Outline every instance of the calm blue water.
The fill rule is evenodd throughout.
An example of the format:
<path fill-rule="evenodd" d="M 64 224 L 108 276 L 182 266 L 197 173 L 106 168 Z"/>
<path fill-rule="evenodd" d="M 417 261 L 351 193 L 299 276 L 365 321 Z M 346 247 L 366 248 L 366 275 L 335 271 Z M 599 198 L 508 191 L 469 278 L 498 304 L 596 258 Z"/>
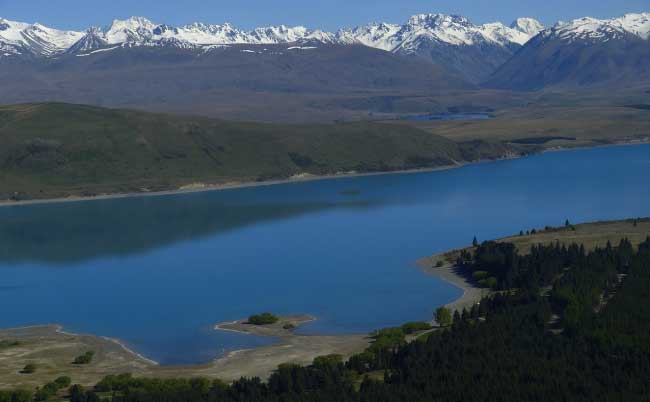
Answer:
<path fill-rule="evenodd" d="M 483 113 L 460 113 L 456 114 L 429 114 L 425 115 L 409 116 L 404 117 L 403 120 L 416 121 L 442 121 L 465 120 L 484 120 L 489 119 L 494 117 L 489 114 Z"/>
<path fill-rule="evenodd" d="M 420 272 L 412 263 L 421 256 L 468 244 L 475 234 L 481 240 L 513 234 L 522 229 L 562 224 L 568 218 L 574 222 L 650 215 L 650 144 L 552 153 L 522 159 L 475 165 L 453 170 L 427 173 L 351 178 L 185 195 L 0 208 L 0 327 L 57 322 L 68 330 L 117 337 L 152 359 L 169 364 L 205 362 L 229 350 L 265 344 L 273 340 L 210 330 L 213 324 L 264 311 L 313 314 L 321 319 L 305 327 L 307 333 L 354 333 L 431 317 L 434 308 L 459 296 L 460 290 Z"/>

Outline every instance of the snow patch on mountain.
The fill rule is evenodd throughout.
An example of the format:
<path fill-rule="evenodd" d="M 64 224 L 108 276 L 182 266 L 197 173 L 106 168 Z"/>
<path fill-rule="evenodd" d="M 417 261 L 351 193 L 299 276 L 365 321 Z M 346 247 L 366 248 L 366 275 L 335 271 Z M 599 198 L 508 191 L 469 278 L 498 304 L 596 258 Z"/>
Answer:
<path fill-rule="evenodd" d="M 110 44 L 119 44 L 127 42 L 143 42 L 149 39 L 152 35 L 153 30 L 158 26 L 145 18 L 141 17 L 131 17 L 126 20 L 114 20 L 110 26 L 104 31 L 104 39 Z"/>
<path fill-rule="evenodd" d="M 650 38 L 650 13 L 643 13 L 639 14 L 627 14 L 620 18 L 608 19 L 599 19 L 588 17 L 577 19 L 566 23 L 562 22 L 557 24 L 550 29 L 544 32 L 546 37 L 557 38 L 568 42 L 572 42 L 580 40 L 585 41 L 606 41 L 614 39 L 622 39 L 629 35 L 633 35 L 646 40 Z"/>
<path fill-rule="evenodd" d="M 500 23 L 490 23 L 482 25 L 475 25 L 463 16 L 439 14 L 419 14 L 411 17 L 405 25 L 399 25 L 380 23 L 339 31 L 338 37 L 342 43 L 357 43 L 372 47 L 395 52 L 411 52 L 415 51 L 426 43 L 436 43 L 455 46 L 471 46 L 483 43 L 489 43 L 501 46 L 522 45 L 539 32 L 533 28 L 523 29 L 508 27 Z M 529 20 L 528 25 L 541 27 L 540 23 L 534 20 Z"/>
<path fill-rule="evenodd" d="M 63 31 L 46 27 L 38 23 L 30 24 L 0 19 L 0 42 L 4 47 L 16 49 L 21 48 L 31 51 L 36 54 L 50 56 L 64 51 L 81 38 L 83 34 L 78 32 L 70 31 Z"/>
<path fill-rule="evenodd" d="M 511 24 L 510 28 L 511 28 L 528 35 L 530 38 L 535 36 L 545 29 L 544 25 L 538 21 L 532 18 L 518 18 Z"/>

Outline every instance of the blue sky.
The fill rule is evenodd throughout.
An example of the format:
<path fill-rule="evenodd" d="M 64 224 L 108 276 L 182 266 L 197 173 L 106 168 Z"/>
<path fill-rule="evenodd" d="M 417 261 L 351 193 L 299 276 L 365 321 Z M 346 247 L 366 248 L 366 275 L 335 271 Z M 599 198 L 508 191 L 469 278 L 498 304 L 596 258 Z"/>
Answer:
<path fill-rule="evenodd" d="M 476 23 L 500 21 L 508 24 L 518 16 L 532 16 L 549 25 L 559 20 L 567 20 L 588 15 L 600 18 L 609 18 L 629 12 L 650 11 L 650 0 L 428 0 L 330 0 L 324 1 L 302 0 L 186 0 L 181 1 L 149 0 L 0 0 L 0 16 L 8 19 L 40 23 L 58 28 L 73 29 L 83 29 L 90 25 L 103 26 L 115 18 L 125 18 L 132 15 L 145 16 L 157 23 L 177 25 L 198 21 L 209 23 L 230 22 L 244 30 L 259 26 L 283 24 L 292 25 L 304 25 L 311 28 L 320 28 L 333 31 L 341 27 L 355 26 L 374 21 L 402 23 L 412 14 L 435 12 L 462 14 Z"/>

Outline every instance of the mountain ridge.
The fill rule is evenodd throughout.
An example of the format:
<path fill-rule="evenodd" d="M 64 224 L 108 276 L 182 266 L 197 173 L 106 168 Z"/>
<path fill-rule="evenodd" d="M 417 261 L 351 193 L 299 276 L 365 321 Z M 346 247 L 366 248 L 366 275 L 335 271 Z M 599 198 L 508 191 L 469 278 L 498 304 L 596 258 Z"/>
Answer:
<path fill-rule="evenodd" d="M 290 27 L 283 25 L 256 28 L 250 31 L 241 30 L 228 23 L 220 24 L 207 24 L 199 22 L 176 27 L 169 25 L 155 23 L 144 17 L 133 17 L 123 20 L 115 20 L 109 25 L 103 28 L 91 27 L 86 32 L 64 31 L 46 27 L 37 23 L 32 24 L 0 18 L 0 42 L 5 46 L 21 47 L 25 50 L 39 56 L 51 57 L 65 52 L 71 49 L 82 48 L 77 42 L 88 43 L 88 36 L 99 38 L 108 45 L 126 45 L 160 43 L 174 39 L 189 45 L 198 46 L 244 44 L 272 44 L 314 41 L 324 43 L 349 44 L 360 44 L 388 51 L 395 51 L 413 48 L 410 44 L 421 36 L 425 36 L 454 45 L 470 45 L 477 40 L 489 41 L 502 45 L 514 43 L 521 45 L 539 32 L 534 30 L 524 31 L 515 23 L 510 27 L 498 22 L 480 25 L 475 25 L 462 16 L 439 14 L 419 14 L 411 17 L 408 22 L 402 25 L 383 23 L 378 23 L 347 29 L 342 29 L 334 33 L 316 29 L 312 30 L 301 26 Z M 376 31 L 376 26 L 389 27 L 389 32 L 397 36 L 390 39 L 393 46 L 387 46 L 385 35 L 372 39 L 372 31 Z M 533 21 L 528 27 L 542 27 L 540 23 L 531 19 L 519 19 Z M 34 42 L 40 46 L 31 47 Z"/>
<path fill-rule="evenodd" d="M 576 88 L 599 85 L 610 85 L 621 86 L 631 83 L 650 82 L 650 13 L 628 14 L 621 17 L 603 20 L 587 17 L 560 23 L 542 32 L 527 43 L 510 59 L 506 62 L 483 84 L 488 87 L 519 90 L 536 90 L 549 87 L 569 87 Z"/>

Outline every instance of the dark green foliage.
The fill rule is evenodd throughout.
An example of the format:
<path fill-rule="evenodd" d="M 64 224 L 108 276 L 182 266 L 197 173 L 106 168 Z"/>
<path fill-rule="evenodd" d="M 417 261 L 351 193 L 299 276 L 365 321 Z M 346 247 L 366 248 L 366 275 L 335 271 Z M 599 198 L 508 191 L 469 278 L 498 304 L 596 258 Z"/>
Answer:
<path fill-rule="evenodd" d="M 71 383 L 71 378 L 66 376 L 62 376 L 51 382 L 46 384 L 42 387 L 38 388 L 37 389 L 34 395 L 34 401 L 44 401 L 49 399 L 55 396 L 59 390 L 69 387 Z"/>
<path fill-rule="evenodd" d="M 71 378 L 67 376 L 63 376 L 56 378 L 54 382 L 57 386 L 60 389 L 66 388 L 70 386 L 71 384 Z"/>
<path fill-rule="evenodd" d="M 31 374 L 35 372 L 37 368 L 35 364 L 31 363 L 30 363 L 26 365 L 21 372 L 21 373 L 26 374 Z"/>
<path fill-rule="evenodd" d="M 34 397 L 32 392 L 27 390 L 5 391 L 0 390 L 0 402 L 32 402 Z"/>
<path fill-rule="evenodd" d="M 496 277 L 488 277 L 478 281 L 478 285 L 485 288 L 493 289 L 497 289 L 498 283 L 498 281 Z"/>
<path fill-rule="evenodd" d="M 444 307 L 440 307 L 436 310 L 435 314 L 435 318 L 439 325 L 443 327 L 445 327 L 451 325 L 452 321 L 452 317 L 451 312 L 448 308 Z"/>
<path fill-rule="evenodd" d="M 252 315 L 248 318 L 248 322 L 249 324 L 258 325 L 268 325 L 273 324 L 279 321 L 279 317 L 276 316 L 271 313 L 266 312 L 261 314 L 256 315 Z"/>
<path fill-rule="evenodd" d="M 439 268 L 444 266 L 444 261 L 440 260 L 438 260 L 435 265 L 438 269 Z"/>
<path fill-rule="evenodd" d="M 489 273 L 488 271 L 475 271 L 472 273 L 472 277 L 475 281 L 479 281 L 488 277 Z"/>
<path fill-rule="evenodd" d="M 386 328 L 375 332 L 371 335 L 374 340 L 369 349 L 369 350 L 374 351 L 382 350 L 391 349 L 395 348 L 405 343 L 405 334 L 402 328 Z"/>
<path fill-rule="evenodd" d="M 430 323 L 426 322 L 408 322 L 410 323 L 403 324 L 401 327 L 402 332 L 407 335 L 415 333 L 421 331 L 423 331 L 431 329 L 431 327 Z"/>
<path fill-rule="evenodd" d="M 299 167 L 305 169 L 311 167 L 314 163 L 313 159 L 311 157 L 299 154 L 300 153 L 293 152 L 288 153 L 288 154 L 293 163 L 297 165 Z"/>
<path fill-rule="evenodd" d="M 74 359 L 73 364 L 81 365 L 90 364 L 92 361 L 94 355 L 94 351 L 88 351 L 82 355 L 78 356 Z"/>

